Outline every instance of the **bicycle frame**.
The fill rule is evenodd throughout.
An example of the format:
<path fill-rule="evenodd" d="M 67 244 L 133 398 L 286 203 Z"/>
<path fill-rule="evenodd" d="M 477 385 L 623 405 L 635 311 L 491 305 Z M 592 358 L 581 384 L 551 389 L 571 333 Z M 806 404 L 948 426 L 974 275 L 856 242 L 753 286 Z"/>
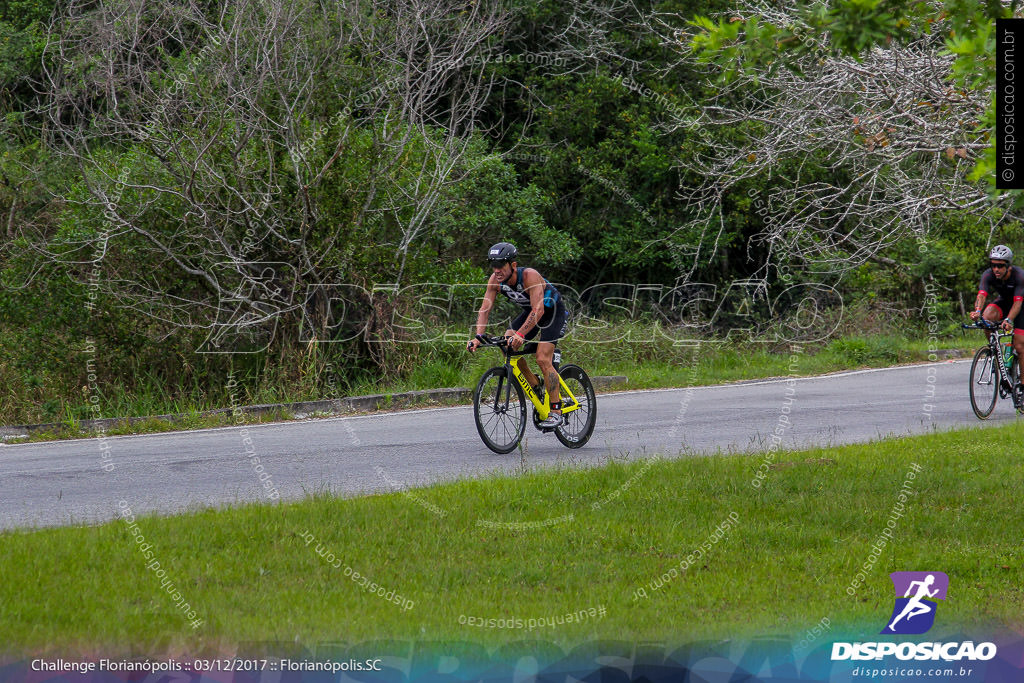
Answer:
<path fill-rule="evenodd" d="M 541 420 L 546 419 L 550 413 L 549 396 L 546 391 L 542 403 L 527 380 L 524 373 L 519 369 L 518 364 L 511 362 L 510 355 L 506 353 L 506 360 L 505 365 L 506 369 L 510 369 L 512 374 L 522 388 L 526 396 L 535 407 Z M 562 414 L 564 415 L 580 408 L 580 404 L 559 375 L 560 394 L 563 398 Z M 571 405 L 566 406 L 564 397 L 569 397 Z M 506 402 L 510 396 L 506 392 Z M 499 383 L 499 393 L 501 388 Z"/>
<path fill-rule="evenodd" d="M 538 397 L 523 372 L 519 369 L 518 364 L 511 361 L 512 356 L 523 356 L 534 353 L 536 348 L 536 342 L 527 347 L 534 349 L 514 352 L 504 343 L 496 343 L 496 338 L 492 339 L 478 334 L 478 338 L 489 346 L 497 346 L 502 349 L 504 356 L 504 366 L 506 370 L 506 378 L 511 374 L 523 390 L 525 395 L 535 407 L 538 417 L 543 421 L 550 415 L 549 394 L 545 392 L 543 403 Z M 559 374 L 558 376 L 560 391 L 562 398 L 562 414 L 564 415 L 580 408 L 580 403 Z M 502 386 L 503 379 L 499 379 L 496 393 L 494 406 L 496 411 L 499 405 L 508 405 L 511 391 L 511 382 L 506 386 Z M 504 402 L 501 395 L 504 388 Z"/>
<path fill-rule="evenodd" d="M 1012 344 L 1013 333 L 1004 332 L 996 328 L 989 328 L 964 325 L 963 328 L 982 329 L 988 333 L 987 345 L 993 353 L 986 362 L 993 362 L 997 368 L 994 374 L 993 368 L 982 368 L 977 384 L 990 384 L 994 375 L 1000 390 L 1000 397 L 1006 398 L 1006 386 L 1011 384 L 1011 378 L 1006 367 L 1003 356 L 1004 339 L 1009 339 L 1011 354 L 1017 356 L 1016 350 Z M 984 382 L 982 378 L 989 378 Z"/>

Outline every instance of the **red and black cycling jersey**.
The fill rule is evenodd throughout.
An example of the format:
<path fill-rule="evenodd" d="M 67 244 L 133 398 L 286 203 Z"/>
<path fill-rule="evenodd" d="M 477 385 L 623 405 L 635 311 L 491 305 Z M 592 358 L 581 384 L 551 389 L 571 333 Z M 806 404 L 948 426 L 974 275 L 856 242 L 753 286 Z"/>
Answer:
<path fill-rule="evenodd" d="M 500 292 L 513 302 L 519 305 L 525 309 L 531 308 L 531 302 L 529 294 L 525 290 L 523 279 L 523 275 L 524 267 L 520 266 L 516 268 L 516 284 L 514 288 L 505 283 L 500 284 Z M 558 290 L 544 278 L 545 287 L 544 292 L 544 305 L 545 309 L 552 309 L 560 297 Z"/>
<path fill-rule="evenodd" d="M 1018 266 L 1010 266 L 1008 279 L 1003 280 L 999 279 L 990 268 L 983 272 L 978 292 L 986 296 L 993 295 L 997 297 L 996 302 L 1003 310 L 1003 316 L 1009 312 L 1009 305 L 1016 301 L 1024 299 L 1024 269 Z"/>

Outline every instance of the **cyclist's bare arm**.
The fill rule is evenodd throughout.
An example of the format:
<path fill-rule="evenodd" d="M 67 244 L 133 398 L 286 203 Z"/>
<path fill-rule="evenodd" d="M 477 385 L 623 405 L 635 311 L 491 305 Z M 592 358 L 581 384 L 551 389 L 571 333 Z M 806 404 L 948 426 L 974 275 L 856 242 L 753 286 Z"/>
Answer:
<path fill-rule="evenodd" d="M 976 300 L 975 306 L 970 316 L 972 319 L 977 320 L 981 315 L 987 296 L 983 291 L 979 291 Z"/>
<path fill-rule="evenodd" d="M 489 318 L 489 313 L 493 309 L 498 291 L 498 286 L 495 281 L 493 274 L 488 280 L 483 301 L 479 310 L 474 333 L 474 337 L 469 343 L 468 347 L 470 351 L 475 351 L 479 346 L 480 342 L 475 337 L 475 335 L 485 334 Z"/>
<path fill-rule="evenodd" d="M 545 282 L 537 271 L 526 267 L 523 272 L 524 287 L 529 293 L 531 305 L 531 310 L 523 324 L 517 332 L 522 336 L 530 332 L 538 324 L 544 314 L 544 298 Z"/>
<path fill-rule="evenodd" d="M 1010 311 L 1006 314 L 1006 318 L 1010 321 L 1011 325 L 1014 320 L 1016 320 L 1017 316 L 1020 312 L 1023 302 L 1020 300 L 1015 300 L 1011 307 Z"/>
<path fill-rule="evenodd" d="M 521 338 L 513 341 L 513 348 L 518 348 L 524 341 L 525 335 L 538 325 L 544 314 L 544 292 L 546 285 L 543 279 L 536 270 L 529 268 L 523 268 L 523 285 L 525 290 L 529 292 L 531 306 L 531 310 L 523 324 L 518 330 L 512 330 Z"/>
<path fill-rule="evenodd" d="M 483 301 L 478 312 L 475 334 L 485 334 L 489 317 L 489 313 L 493 309 L 499 289 L 493 274 L 488 280 Z"/>

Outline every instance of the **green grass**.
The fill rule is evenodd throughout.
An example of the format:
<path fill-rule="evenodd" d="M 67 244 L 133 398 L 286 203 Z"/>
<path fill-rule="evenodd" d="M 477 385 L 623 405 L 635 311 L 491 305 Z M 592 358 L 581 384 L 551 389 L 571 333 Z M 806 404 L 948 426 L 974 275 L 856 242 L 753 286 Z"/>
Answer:
<path fill-rule="evenodd" d="M 827 616 L 837 639 L 843 632 L 877 633 L 890 613 L 894 593 L 887 573 L 905 570 L 946 571 L 951 589 L 933 634 L 977 627 L 1024 625 L 1024 525 L 1017 498 L 1024 485 L 1016 444 L 1024 438 L 1024 424 L 974 429 L 836 448 L 779 454 L 769 463 L 763 454 L 620 463 L 587 470 L 536 471 L 350 500 L 318 495 L 303 501 L 136 520 L 157 561 L 203 623 L 195 630 L 159 584 L 123 520 L 100 526 L 0 533 L 0 620 L 9 652 L 102 648 L 113 653 L 136 647 L 224 648 L 243 641 L 274 641 L 305 644 L 383 638 L 470 641 L 492 645 L 527 638 L 570 644 L 595 638 L 645 640 L 721 638 L 771 634 L 798 636 Z M 846 591 L 887 522 L 913 463 L 921 467 L 889 543 L 852 597 Z M 468 619 L 544 619 L 600 606 L 606 614 L 582 623 L 528 630 L 469 626 Z M 370 593 L 346 575 L 346 566 L 414 604 L 408 610 Z M 734 512 L 735 525 L 711 544 L 716 528 Z M 706 542 L 704 555 L 679 573 L 680 564 Z M 768 472 L 761 488 L 750 485 L 763 464 Z M 678 574 L 656 588 L 657 580 L 675 567 Z"/>

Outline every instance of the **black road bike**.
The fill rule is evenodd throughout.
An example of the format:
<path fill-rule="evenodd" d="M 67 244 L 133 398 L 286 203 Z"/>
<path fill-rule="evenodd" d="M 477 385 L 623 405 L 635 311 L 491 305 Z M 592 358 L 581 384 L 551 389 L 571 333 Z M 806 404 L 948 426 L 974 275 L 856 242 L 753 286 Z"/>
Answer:
<path fill-rule="evenodd" d="M 987 419 L 992 413 L 998 399 L 1010 397 L 1018 413 L 1024 413 L 1024 387 L 1020 382 L 1020 360 L 1012 344 L 1004 343 L 1004 339 L 1012 339 L 1012 333 L 999 332 L 1000 324 L 981 319 L 972 325 L 962 324 L 962 329 L 980 329 L 988 332 L 988 343 L 977 350 L 971 366 L 969 390 L 972 408 L 978 419 Z"/>

